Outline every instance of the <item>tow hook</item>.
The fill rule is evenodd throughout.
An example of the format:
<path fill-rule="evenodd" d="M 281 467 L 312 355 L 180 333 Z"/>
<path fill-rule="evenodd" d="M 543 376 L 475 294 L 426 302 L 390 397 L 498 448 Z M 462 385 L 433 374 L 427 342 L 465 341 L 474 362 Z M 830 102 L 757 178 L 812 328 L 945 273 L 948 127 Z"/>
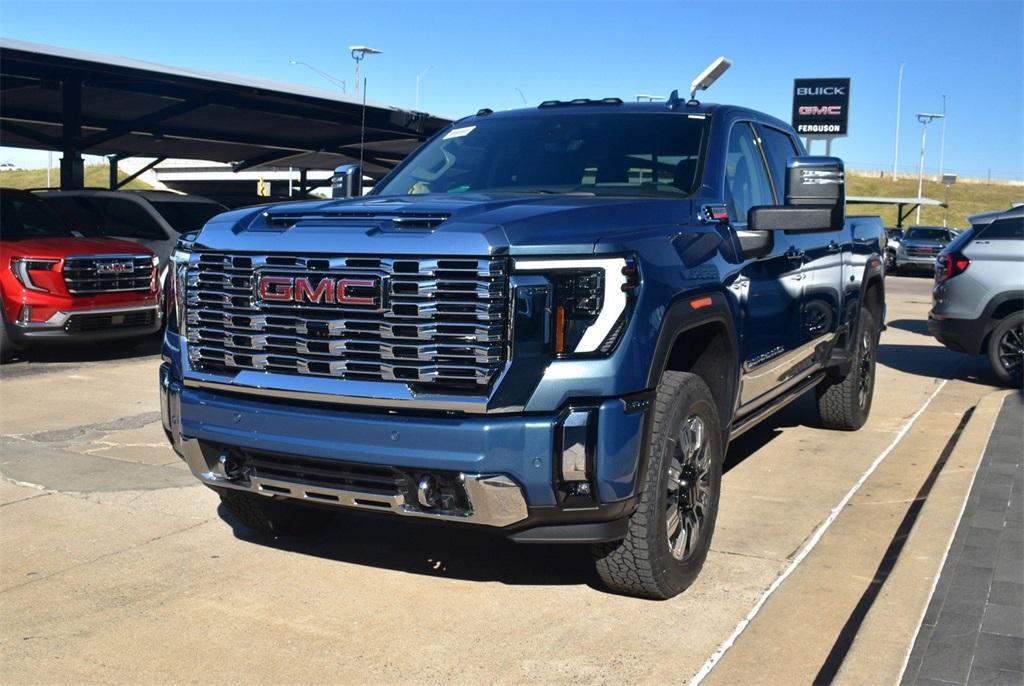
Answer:
<path fill-rule="evenodd" d="M 432 475 L 424 475 L 419 481 L 417 489 L 417 498 L 420 505 L 427 509 L 432 509 L 437 506 L 439 499 L 438 487 L 436 481 Z"/>

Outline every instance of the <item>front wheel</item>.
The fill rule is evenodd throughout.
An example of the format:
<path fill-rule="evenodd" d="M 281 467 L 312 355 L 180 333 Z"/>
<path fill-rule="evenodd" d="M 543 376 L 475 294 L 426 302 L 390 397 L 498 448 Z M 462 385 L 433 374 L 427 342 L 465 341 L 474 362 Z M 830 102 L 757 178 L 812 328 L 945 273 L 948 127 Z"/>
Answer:
<path fill-rule="evenodd" d="M 722 431 L 713 397 L 704 381 L 696 375 L 671 371 L 665 373 L 658 388 L 647 443 L 649 447 L 648 464 L 637 508 L 630 519 L 626 538 L 621 541 L 595 546 L 593 552 L 598 573 L 608 588 L 621 593 L 656 599 L 668 599 L 685 590 L 697 577 L 707 556 L 717 516 L 723 459 Z"/>
<path fill-rule="evenodd" d="M 995 374 L 1001 383 L 1019 388 L 1022 382 L 1022 360 L 1024 360 L 1024 313 L 1018 312 L 1004 318 L 989 336 L 986 352 L 991 366 Z"/>
<path fill-rule="evenodd" d="M 862 307 L 859 314 L 853 361 L 848 372 L 842 377 L 832 371 L 818 386 L 816 392 L 820 417 L 825 428 L 850 431 L 860 429 L 869 417 L 873 394 L 877 348 L 879 332 L 872 311 Z"/>

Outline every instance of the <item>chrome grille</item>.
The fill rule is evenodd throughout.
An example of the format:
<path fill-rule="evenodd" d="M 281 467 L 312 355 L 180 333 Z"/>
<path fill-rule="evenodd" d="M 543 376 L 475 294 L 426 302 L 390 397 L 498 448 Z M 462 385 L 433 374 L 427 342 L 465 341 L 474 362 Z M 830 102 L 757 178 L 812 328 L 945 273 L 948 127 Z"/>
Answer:
<path fill-rule="evenodd" d="M 200 252 L 192 257 L 186 285 L 186 328 L 190 360 L 194 368 L 215 374 L 249 370 L 371 381 L 396 381 L 452 390 L 478 390 L 491 382 L 506 358 L 508 315 L 506 260 L 499 258 L 429 257 L 405 258 L 242 255 Z M 380 302 L 374 306 L 268 300 L 257 298 L 258 281 L 264 277 L 305 277 L 316 286 L 322 278 L 371 280 L 380 286 Z"/>
<path fill-rule="evenodd" d="M 74 256 L 66 258 L 63 267 L 63 277 L 69 292 L 74 295 L 135 291 L 148 291 L 152 284 L 154 268 L 151 255 L 102 255 Z"/>
<path fill-rule="evenodd" d="M 925 246 L 909 246 L 906 252 L 909 257 L 934 257 L 938 255 L 941 250 L 939 247 Z"/>

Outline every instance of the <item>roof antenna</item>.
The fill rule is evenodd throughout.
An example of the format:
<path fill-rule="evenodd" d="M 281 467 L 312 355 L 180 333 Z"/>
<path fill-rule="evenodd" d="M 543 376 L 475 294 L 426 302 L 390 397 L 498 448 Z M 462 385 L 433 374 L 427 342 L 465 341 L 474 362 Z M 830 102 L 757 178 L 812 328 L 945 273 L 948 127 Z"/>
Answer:
<path fill-rule="evenodd" d="M 732 61 L 721 55 L 690 83 L 690 99 L 686 104 L 690 106 L 695 106 L 700 104 L 695 98 L 696 92 L 700 90 L 706 90 L 731 67 Z"/>

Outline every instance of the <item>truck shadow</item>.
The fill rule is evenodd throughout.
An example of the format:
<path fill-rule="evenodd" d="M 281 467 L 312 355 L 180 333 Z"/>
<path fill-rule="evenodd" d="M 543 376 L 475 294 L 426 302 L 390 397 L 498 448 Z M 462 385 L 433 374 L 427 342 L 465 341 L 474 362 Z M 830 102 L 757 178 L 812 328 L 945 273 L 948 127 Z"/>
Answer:
<path fill-rule="evenodd" d="M 13 364 L 5 366 L 5 370 L 15 371 L 25 364 L 30 365 L 42 363 L 67 363 L 88 362 L 138 358 L 160 355 L 162 336 L 154 335 L 145 338 L 133 345 L 117 341 L 53 344 L 41 345 L 28 349 L 15 351 Z"/>
<path fill-rule="evenodd" d="M 587 585 L 603 591 L 592 564 L 588 546 L 518 545 L 498 536 L 479 533 L 468 529 L 424 524 L 403 518 L 398 520 L 355 513 L 338 513 L 327 529 L 299 538 L 288 538 L 257 534 L 241 525 L 221 506 L 217 512 L 239 539 L 285 551 L 363 566 L 428 576 L 513 585 Z"/>
<path fill-rule="evenodd" d="M 932 338 L 928 330 L 926 321 L 918 319 L 899 319 L 897 320 L 889 321 L 886 326 L 901 330 L 926 336 Z"/>

